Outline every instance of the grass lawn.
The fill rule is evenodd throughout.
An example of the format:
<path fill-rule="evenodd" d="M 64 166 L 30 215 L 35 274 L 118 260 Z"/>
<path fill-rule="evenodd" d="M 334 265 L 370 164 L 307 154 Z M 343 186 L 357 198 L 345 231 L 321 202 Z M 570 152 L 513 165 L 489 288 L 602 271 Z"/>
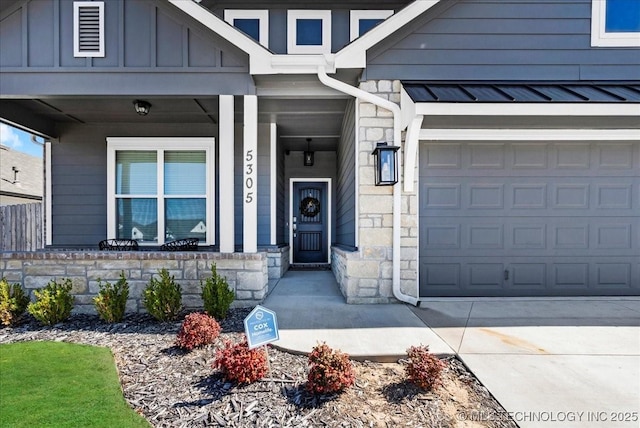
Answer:
<path fill-rule="evenodd" d="M 149 427 L 148 422 L 129 407 L 123 397 L 113 357 L 108 348 L 57 342 L 24 342 L 0 345 L 0 427 L 115 427 L 119 428 L 134 427 Z"/>

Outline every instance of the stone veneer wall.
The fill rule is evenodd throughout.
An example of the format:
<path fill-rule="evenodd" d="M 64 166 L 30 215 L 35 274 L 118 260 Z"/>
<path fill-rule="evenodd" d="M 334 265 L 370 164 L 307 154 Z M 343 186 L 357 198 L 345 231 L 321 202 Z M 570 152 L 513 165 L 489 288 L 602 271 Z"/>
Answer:
<path fill-rule="evenodd" d="M 289 246 L 282 246 L 280 247 L 270 247 L 265 250 L 267 252 L 268 268 L 268 279 L 280 279 L 288 270 L 290 265 Z"/>
<path fill-rule="evenodd" d="M 350 252 L 335 247 L 332 252 L 332 267 L 342 292 L 348 303 L 386 303 L 395 301 L 392 290 L 393 190 L 391 186 L 374 186 L 374 158 L 371 154 L 377 143 L 385 141 L 395 145 L 401 144 L 393 141 L 393 116 L 390 111 L 359 100 L 359 139 L 358 143 L 359 179 L 359 236 L 358 251 Z M 401 288 L 404 294 L 417 296 L 418 247 L 418 201 L 417 193 L 402 194 L 401 242 Z M 383 98 L 399 104 L 401 86 L 400 81 L 381 80 L 362 82 L 359 88 Z M 403 157 L 403 150 L 398 152 L 399 162 Z"/>
<path fill-rule="evenodd" d="M 98 279 L 111 282 L 117 281 L 122 270 L 129 281 L 130 290 L 127 312 L 144 312 L 142 301 L 142 292 L 151 277 L 165 267 L 182 287 L 184 307 L 191 309 L 202 309 L 200 280 L 211 276 L 211 265 L 215 262 L 217 272 L 227 278 L 229 285 L 236 293 L 236 300 L 232 306 L 254 306 L 266 297 L 268 290 L 268 253 L 264 252 L 249 254 L 239 253 L 227 254 L 208 252 L 155 252 L 149 251 L 127 252 L 77 251 L 42 251 L 44 252 L 0 253 L 0 277 L 4 277 L 9 281 L 19 283 L 30 293 L 35 289 L 43 287 L 52 279 L 70 278 L 73 284 L 72 292 L 75 297 L 74 313 L 95 313 L 92 299 L 99 292 Z"/>

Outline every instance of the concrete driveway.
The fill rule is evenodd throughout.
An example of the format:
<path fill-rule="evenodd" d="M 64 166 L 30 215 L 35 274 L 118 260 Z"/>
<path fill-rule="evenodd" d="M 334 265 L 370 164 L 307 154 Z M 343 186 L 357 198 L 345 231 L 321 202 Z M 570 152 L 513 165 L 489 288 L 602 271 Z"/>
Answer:
<path fill-rule="evenodd" d="M 467 366 L 491 392 L 521 427 L 621 427 L 628 428 L 640 426 L 640 298 L 604 298 L 506 299 L 460 299 L 423 302 L 420 308 L 412 308 L 413 312 L 457 353 Z M 483 420 L 487 415 L 469 414 L 460 418 Z"/>

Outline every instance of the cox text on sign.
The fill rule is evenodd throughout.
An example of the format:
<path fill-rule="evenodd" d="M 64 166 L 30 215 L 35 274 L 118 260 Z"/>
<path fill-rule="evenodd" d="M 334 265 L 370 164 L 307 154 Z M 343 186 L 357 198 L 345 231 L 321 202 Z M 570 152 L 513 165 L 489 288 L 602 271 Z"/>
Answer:
<path fill-rule="evenodd" d="M 248 343 L 250 349 L 279 340 L 279 337 L 276 314 L 272 311 L 259 305 L 258 304 L 244 320 L 244 325 Z"/>

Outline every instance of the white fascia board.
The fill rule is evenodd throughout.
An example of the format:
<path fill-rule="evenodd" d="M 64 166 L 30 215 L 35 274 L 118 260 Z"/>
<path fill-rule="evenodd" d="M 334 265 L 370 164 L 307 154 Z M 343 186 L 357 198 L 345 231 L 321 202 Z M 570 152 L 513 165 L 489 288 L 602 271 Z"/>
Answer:
<path fill-rule="evenodd" d="M 419 140 L 428 141 L 449 141 L 453 140 L 472 141 L 640 141 L 640 130 L 636 129 L 420 129 Z"/>
<path fill-rule="evenodd" d="M 433 103 L 416 103 L 416 110 L 414 114 L 428 116 L 562 116 L 591 116 L 595 117 L 608 116 L 640 116 L 640 103 L 634 103 L 560 103 L 454 103 L 437 102 Z"/>
<path fill-rule="evenodd" d="M 269 67 L 261 67 L 256 63 L 257 67 L 252 67 L 252 74 L 316 74 L 318 67 L 323 66 L 329 72 L 335 72 L 334 54 L 300 54 L 290 55 L 281 54 L 277 55 L 272 55 L 270 64 L 260 64 L 263 66 L 267 65 Z"/>
<path fill-rule="evenodd" d="M 416 0 L 397 13 L 386 19 L 374 28 L 345 47 L 337 53 L 335 58 L 336 68 L 366 68 L 366 51 L 408 23 L 440 2 L 442 0 Z"/>
<path fill-rule="evenodd" d="M 405 129 L 413 121 L 416 116 L 416 104 L 410 97 L 404 88 L 405 87 L 401 87 L 401 129 Z"/>

